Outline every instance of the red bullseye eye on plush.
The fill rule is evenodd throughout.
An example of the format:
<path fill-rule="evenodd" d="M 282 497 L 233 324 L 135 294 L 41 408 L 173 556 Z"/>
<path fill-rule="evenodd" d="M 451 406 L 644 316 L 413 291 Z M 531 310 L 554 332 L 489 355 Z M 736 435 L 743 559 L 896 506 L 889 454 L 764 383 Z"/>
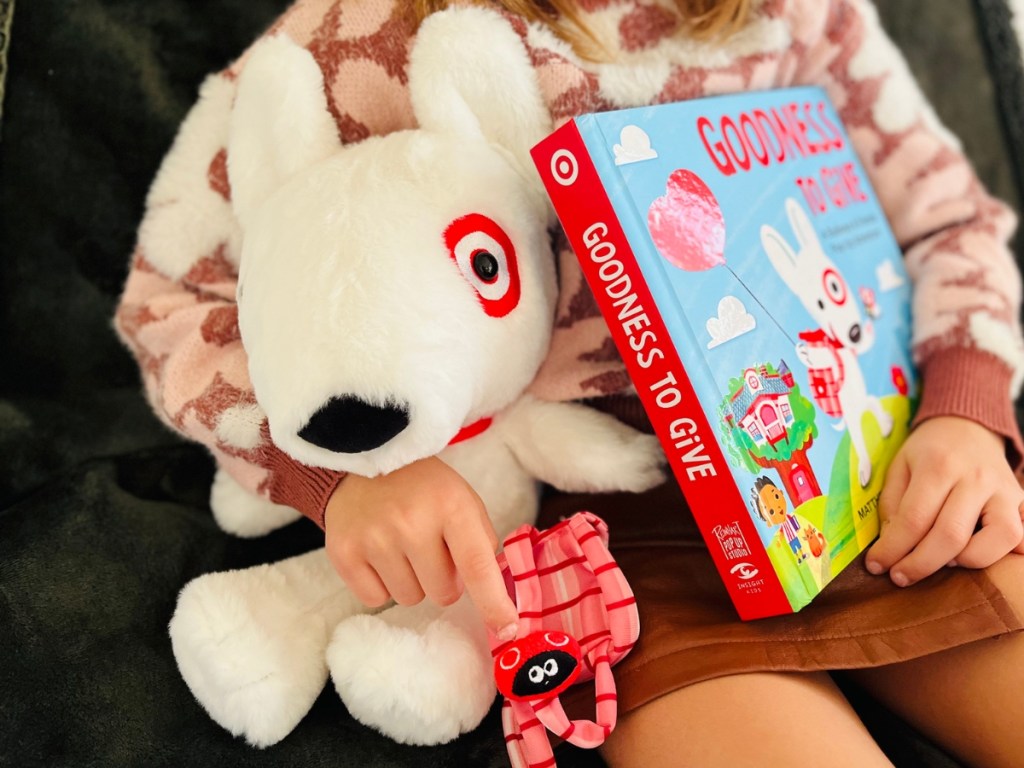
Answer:
<path fill-rule="evenodd" d="M 579 644 L 574 638 L 564 633 L 555 631 L 545 632 L 541 631 L 528 635 L 511 643 L 495 660 L 495 677 L 498 689 L 507 699 L 525 701 L 555 697 L 572 685 L 580 673 L 581 651 Z"/>
<path fill-rule="evenodd" d="M 482 307 L 488 316 L 497 318 L 504 317 L 519 304 L 521 290 L 518 261 L 513 244 L 507 233 L 493 220 L 481 214 L 471 213 L 456 219 L 445 229 L 444 238 L 452 259 L 476 293 Z"/>

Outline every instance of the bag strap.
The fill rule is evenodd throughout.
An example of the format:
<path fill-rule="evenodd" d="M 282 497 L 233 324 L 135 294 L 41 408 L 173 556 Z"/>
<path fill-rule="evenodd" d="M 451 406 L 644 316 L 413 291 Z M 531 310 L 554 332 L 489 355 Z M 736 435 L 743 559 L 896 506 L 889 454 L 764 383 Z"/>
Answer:
<path fill-rule="evenodd" d="M 506 747 L 512 768 L 549 768 L 555 764 L 552 748 L 545 727 L 535 716 L 527 702 L 505 699 L 502 708 L 502 722 L 506 743 Z"/>

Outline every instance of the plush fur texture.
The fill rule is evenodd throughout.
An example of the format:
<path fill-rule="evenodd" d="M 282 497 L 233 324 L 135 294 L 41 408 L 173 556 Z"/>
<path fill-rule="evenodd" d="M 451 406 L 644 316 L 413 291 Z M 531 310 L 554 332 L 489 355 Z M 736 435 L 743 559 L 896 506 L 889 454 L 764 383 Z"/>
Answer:
<path fill-rule="evenodd" d="M 524 46 L 509 26 L 492 12 L 469 8 L 436 13 L 424 23 L 411 56 L 410 83 L 420 128 L 341 147 L 326 107 L 319 71 L 308 52 L 281 37 L 256 45 L 240 78 L 228 149 L 233 200 L 244 231 L 238 292 L 239 321 L 253 383 L 276 444 L 300 461 L 372 477 L 426 456 L 437 455 L 458 471 L 481 497 L 500 537 L 536 516 L 539 478 L 566 490 L 643 490 L 663 480 L 658 442 L 580 405 L 543 403 L 524 395 L 548 348 L 557 288 L 548 229 L 552 216 L 526 152 L 551 126 Z M 495 695 L 485 631 L 473 605 L 465 598 L 449 608 L 395 606 L 369 617 L 333 572 L 322 549 L 282 563 L 200 577 L 183 590 L 170 630 L 175 655 L 189 688 L 217 722 L 257 746 L 273 744 L 292 730 L 312 704 L 329 673 L 353 716 L 399 741 L 422 744 L 445 742 L 479 724 Z M 308 441 L 307 425 L 340 401 L 405 411 L 408 425 L 365 450 L 348 453 Z M 290 520 L 289 512 L 248 494 L 221 472 L 212 499 L 217 521 L 238 535 L 258 535 Z M 475 274 L 472 258 L 483 249 L 493 255 L 500 271 L 490 282 Z M 473 438 L 449 446 L 459 429 L 481 418 L 493 418 L 492 426 Z M 245 441 L 248 413 L 239 413 L 230 433 Z M 360 429 L 344 422 L 328 427 Z"/>
<path fill-rule="evenodd" d="M 301 518 L 301 514 L 295 509 L 255 497 L 243 488 L 224 469 L 219 469 L 215 474 L 210 496 L 210 507 L 218 526 L 224 531 L 242 538 L 259 537 Z"/>
<path fill-rule="evenodd" d="M 169 630 L 175 657 L 182 675 L 194 695 L 217 723 L 255 746 L 264 747 L 280 741 L 303 718 L 326 681 L 328 672 L 324 652 L 332 631 L 343 616 L 364 610 L 341 584 L 322 550 L 287 560 L 242 571 L 209 574 L 191 581 L 181 593 Z"/>

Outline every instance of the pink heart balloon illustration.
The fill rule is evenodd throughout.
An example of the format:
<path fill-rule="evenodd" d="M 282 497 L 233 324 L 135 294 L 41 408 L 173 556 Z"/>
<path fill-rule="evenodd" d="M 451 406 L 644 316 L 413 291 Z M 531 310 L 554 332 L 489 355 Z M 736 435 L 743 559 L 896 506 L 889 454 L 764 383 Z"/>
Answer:
<path fill-rule="evenodd" d="M 688 271 L 700 271 L 724 264 L 725 223 L 721 209 L 714 195 L 700 177 L 687 169 L 677 169 L 668 177 L 665 194 L 653 201 L 649 207 L 647 221 L 653 242 L 662 256 L 675 266 Z"/>

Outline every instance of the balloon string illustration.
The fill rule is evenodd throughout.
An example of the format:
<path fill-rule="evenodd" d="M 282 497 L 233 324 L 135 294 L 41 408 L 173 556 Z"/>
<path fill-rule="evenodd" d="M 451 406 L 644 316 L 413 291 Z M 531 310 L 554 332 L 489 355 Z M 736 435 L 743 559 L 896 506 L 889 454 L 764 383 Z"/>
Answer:
<path fill-rule="evenodd" d="M 727 263 L 725 256 L 725 223 L 721 208 L 713 193 L 696 173 L 686 169 L 676 169 L 667 179 L 665 193 L 653 201 L 648 209 L 647 225 L 656 249 L 671 265 L 690 272 L 703 271 L 723 265 L 761 308 L 764 313 L 795 347 L 797 343 L 756 295 Z"/>
<path fill-rule="evenodd" d="M 746 284 L 726 262 L 722 264 L 747 293 L 761 308 L 766 316 L 792 344 L 796 347 L 797 343 L 786 329 L 776 318 L 774 313 L 770 312 L 761 300 Z"/>

